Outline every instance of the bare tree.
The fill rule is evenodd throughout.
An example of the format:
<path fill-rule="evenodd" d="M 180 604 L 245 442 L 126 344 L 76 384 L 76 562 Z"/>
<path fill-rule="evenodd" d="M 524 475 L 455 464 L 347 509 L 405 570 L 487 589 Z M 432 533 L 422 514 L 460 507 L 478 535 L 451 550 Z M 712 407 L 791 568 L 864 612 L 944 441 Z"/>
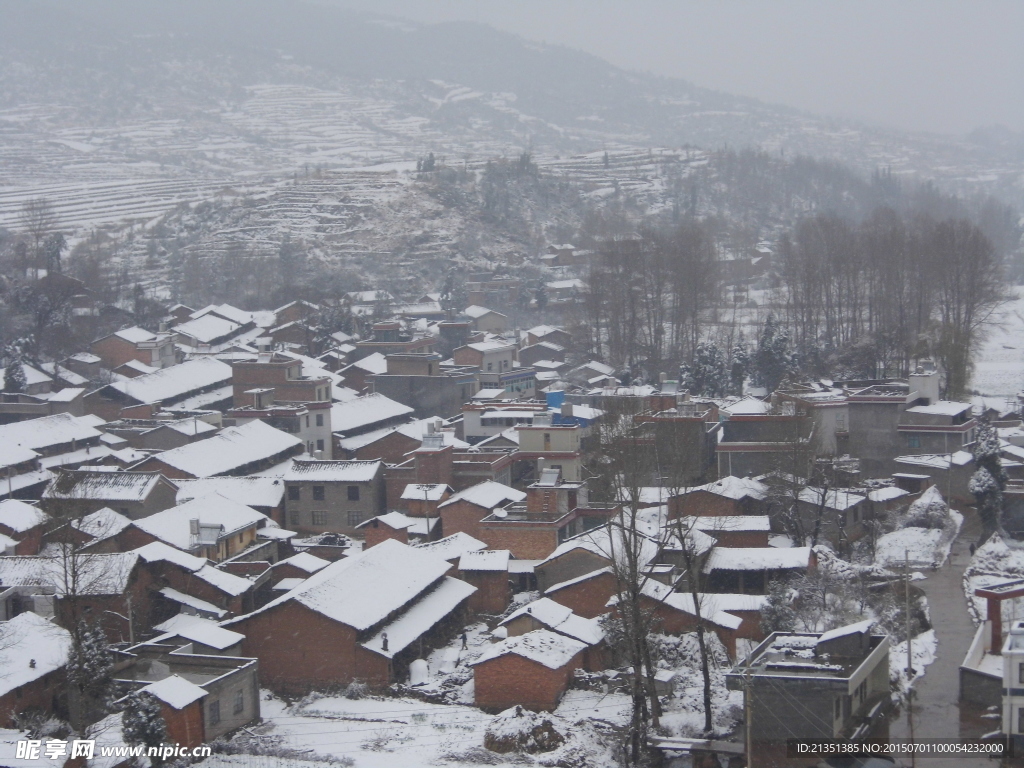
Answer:
<path fill-rule="evenodd" d="M 42 256 L 42 245 L 47 236 L 54 232 L 59 224 L 59 218 L 50 200 L 40 197 L 25 201 L 19 214 L 19 224 L 33 241 L 33 262 L 37 278 Z"/>

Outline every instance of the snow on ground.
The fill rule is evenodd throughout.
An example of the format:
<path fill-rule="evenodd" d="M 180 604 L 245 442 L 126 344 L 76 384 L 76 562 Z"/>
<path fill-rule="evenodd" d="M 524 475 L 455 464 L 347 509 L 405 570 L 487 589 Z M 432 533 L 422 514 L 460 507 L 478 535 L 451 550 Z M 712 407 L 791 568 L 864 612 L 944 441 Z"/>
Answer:
<path fill-rule="evenodd" d="M 889 656 L 890 678 L 894 688 L 894 697 L 904 697 L 909 689 L 910 685 L 924 674 L 925 668 L 935 660 L 937 649 L 937 640 L 934 630 L 929 630 L 912 638 L 911 653 L 911 662 L 914 673 L 913 679 L 908 683 L 906 668 L 907 664 L 907 645 L 906 641 L 891 646 Z"/>
<path fill-rule="evenodd" d="M 996 532 L 976 552 L 964 574 L 963 584 L 969 608 L 975 623 L 979 623 L 986 617 L 987 609 L 986 600 L 973 595 L 976 589 L 1012 579 L 1024 577 L 1024 546 L 1016 542 L 1006 540 Z M 1009 622 L 1024 616 L 1024 598 L 1003 600 L 1002 607 L 1004 626 Z"/>
<path fill-rule="evenodd" d="M 954 510 L 949 510 L 953 524 L 941 529 L 914 527 L 903 528 L 881 536 L 876 545 L 876 563 L 882 566 L 902 566 L 906 557 L 912 565 L 930 564 L 936 567 L 943 565 L 949 554 L 952 543 L 958 534 L 963 521 L 963 516 Z"/>
<path fill-rule="evenodd" d="M 988 329 L 988 333 L 975 358 L 975 365 L 970 387 L 987 396 L 1013 396 L 1024 387 L 1024 285 L 1011 289 L 1015 298 L 999 310 Z"/>

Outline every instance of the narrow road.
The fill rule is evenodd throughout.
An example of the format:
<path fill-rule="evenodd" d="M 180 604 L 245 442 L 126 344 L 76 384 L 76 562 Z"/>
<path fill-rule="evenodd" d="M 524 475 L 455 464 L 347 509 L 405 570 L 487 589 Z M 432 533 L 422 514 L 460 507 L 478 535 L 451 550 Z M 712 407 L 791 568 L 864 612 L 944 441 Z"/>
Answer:
<path fill-rule="evenodd" d="M 976 630 L 968 612 L 962 586 L 963 574 L 971 559 L 970 546 L 980 536 L 980 523 L 975 510 L 966 509 L 961 533 L 953 543 L 949 559 L 940 570 L 927 573 L 927 579 L 917 584 L 927 595 L 931 622 L 937 636 L 937 657 L 914 685 L 913 705 L 909 712 L 906 707 L 895 713 L 890 723 L 890 738 L 910 739 L 912 717 L 914 739 L 960 738 L 976 738 L 985 732 L 998 729 L 998 720 L 978 720 L 977 712 L 962 710 L 959 704 L 959 666 L 966 655 Z M 922 758 L 921 764 L 930 768 L 992 768 L 998 762 L 983 758 L 945 758 Z"/>

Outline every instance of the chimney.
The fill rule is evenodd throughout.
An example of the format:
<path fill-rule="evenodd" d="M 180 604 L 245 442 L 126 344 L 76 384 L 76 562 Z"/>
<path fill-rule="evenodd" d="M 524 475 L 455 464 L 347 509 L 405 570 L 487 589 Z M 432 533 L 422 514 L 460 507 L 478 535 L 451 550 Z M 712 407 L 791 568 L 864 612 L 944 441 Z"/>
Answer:
<path fill-rule="evenodd" d="M 569 419 L 573 418 L 574 414 L 574 409 L 572 403 L 567 401 L 563 401 L 561 408 L 561 415 L 563 419 Z"/>

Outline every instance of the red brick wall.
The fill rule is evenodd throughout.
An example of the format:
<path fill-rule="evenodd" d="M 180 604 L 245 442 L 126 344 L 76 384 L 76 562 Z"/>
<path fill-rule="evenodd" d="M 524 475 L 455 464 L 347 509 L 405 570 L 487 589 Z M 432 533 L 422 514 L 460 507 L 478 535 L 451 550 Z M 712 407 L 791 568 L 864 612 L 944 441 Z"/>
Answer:
<path fill-rule="evenodd" d="M 398 541 L 404 544 L 409 544 L 407 531 L 405 529 L 397 530 L 387 525 L 378 522 L 377 524 L 372 523 L 361 530 L 364 535 L 364 550 L 372 547 L 386 540 L 391 539 Z"/>
<path fill-rule="evenodd" d="M 155 471 L 159 472 L 165 477 L 169 479 L 194 479 L 192 475 L 162 462 L 158 459 L 154 457 L 149 459 L 133 468 L 133 471 L 145 471 L 143 472 Z M 96 411 L 88 411 L 92 414 Z M 97 415 L 104 416 L 101 413 Z"/>
<path fill-rule="evenodd" d="M 496 523 L 479 525 L 479 534 L 472 534 L 486 543 L 489 549 L 508 549 L 516 559 L 540 560 L 549 556 L 558 546 L 557 530 L 552 527 L 531 526 L 527 524 Z M 444 535 L 448 535 L 447 528 Z"/>
<path fill-rule="evenodd" d="M 728 613 L 742 619 L 742 624 L 735 632 L 736 638 L 742 638 L 751 639 L 759 642 L 767 637 L 761 628 L 761 616 L 760 611 L 729 611 Z"/>
<path fill-rule="evenodd" d="M 461 531 L 482 541 L 487 541 L 483 537 L 479 521 L 489 514 L 489 511 L 467 501 L 460 500 L 440 508 L 442 532 L 442 537 L 446 537 Z"/>
<path fill-rule="evenodd" d="M 49 713 L 54 712 L 54 704 L 59 709 L 65 705 L 63 692 L 66 687 L 66 679 L 63 668 L 62 668 L 0 696 L 0 728 L 15 728 L 14 715 L 27 709 L 36 709 Z M 21 694 L 20 699 L 16 693 L 20 690 Z"/>
<path fill-rule="evenodd" d="M 692 614 L 675 609 L 662 603 L 655 604 L 650 600 L 644 600 L 650 605 L 655 605 L 652 613 L 655 622 L 654 631 L 666 634 L 678 635 L 697 631 L 697 618 Z M 736 658 L 736 634 L 734 630 L 716 625 L 709 626 L 705 621 L 705 627 L 712 629 L 719 638 L 729 653 L 730 658 Z"/>
<path fill-rule="evenodd" d="M 579 582 L 551 593 L 546 593 L 545 596 L 569 608 L 575 613 L 586 618 L 594 618 L 609 612 L 607 605 L 609 599 L 617 593 L 615 578 L 611 573 L 602 573 L 601 575 Z"/>
<path fill-rule="evenodd" d="M 469 597 L 468 605 L 470 612 L 497 615 L 502 614 L 509 606 L 511 599 L 511 591 L 509 585 L 509 576 L 507 571 L 460 571 L 458 577 L 472 585 L 477 587 L 477 591 Z"/>
<path fill-rule="evenodd" d="M 117 336 L 113 335 L 93 342 L 90 346 L 91 352 L 101 358 L 105 367 L 109 369 L 115 368 L 131 360 L 136 360 L 151 365 L 152 361 L 151 352 L 147 351 L 146 359 L 138 352 L 133 344 Z"/>
<path fill-rule="evenodd" d="M 391 464 L 400 464 L 408 458 L 406 454 L 419 447 L 420 442 L 398 432 L 394 432 L 370 444 L 358 449 L 354 454 L 354 459 L 365 460 L 381 460 Z"/>
<path fill-rule="evenodd" d="M 453 446 L 448 446 L 440 450 L 419 452 L 415 455 L 416 471 L 416 482 L 421 483 L 443 484 L 451 485 L 453 478 Z"/>
<path fill-rule="evenodd" d="M 161 703 L 161 712 L 167 728 L 167 741 L 192 748 L 205 742 L 204 714 L 203 709 L 205 701 L 205 697 L 187 705 L 183 710 L 177 710 L 164 703 Z"/>
<path fill-rule="evenodd" d="M 554 711 L 567 687 L 572 671 L 582 665 L 582 653 L 579 653 L 562 668 L 555 670 L 512 654 L 507 654 L 474 666 L 475 690 L 475 704 L 479 707 L 493 711 L 501 711 L 519 704 L 531 710 Z"/>
<path fill-rule="evenodd" d="M 242 647 L 242 655 L 259 658 L 261 682 L 273 690 L 282 693 L 302 694 L 311 690 L 346 685 L 356 679 L 375 685 L 383 685 L 388 682 L 387 663 L 378 656 L 365 651 L 357 645 L 357 632 L 352 628 L 330 620 L 293 601 L 288 601 L 268 610 L 251 616 L 228 627 L 246 635 Z"/>
<path fill-rule="evenodd" d="M 694 491 L 684 495 L 672 497 L 668 500 L 669 519 L 675 519 L 681 516 L 722 516 L 743 515 L 744 511 L 738 501 L 705 491 Z"/>

